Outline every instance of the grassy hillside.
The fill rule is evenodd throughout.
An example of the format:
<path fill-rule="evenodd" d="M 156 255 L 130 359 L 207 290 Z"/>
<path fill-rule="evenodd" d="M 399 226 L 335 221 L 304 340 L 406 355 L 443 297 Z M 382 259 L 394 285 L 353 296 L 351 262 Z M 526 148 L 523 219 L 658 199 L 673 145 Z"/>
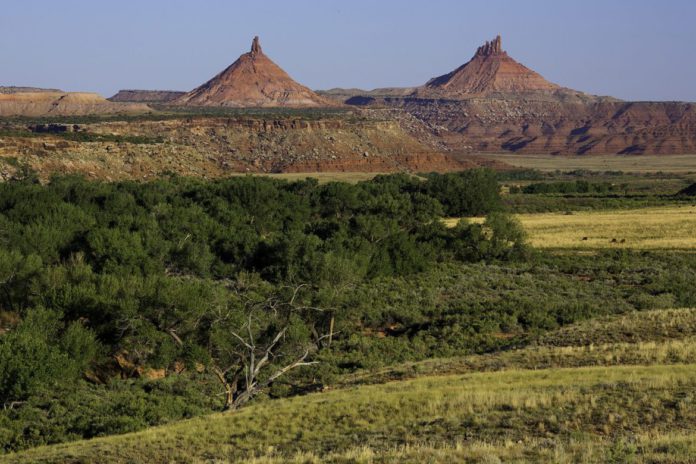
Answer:
<path fill-rule="evenodd" d="M 502 353 L 446 360 L 431 360 L 385 371 L 347 378 L 342 389 L 292 398 L 260 402 L 235 413 L 218 414 L 132 434 L 41 448 L 0 458 L 1 463 L 36 463 L 217 462 L 296 463 L 448 462 L 690 462 L 696 451 L 696 394 L 696 310 L 683 309 L 634 314 L 581 323 L 546 335 L 534 347 Z M 389 382 L 400 375 L 411 379 Z M 587 343 L 595 334 L 599 344 Z M 377 380 L 383 384 L 364 385 Z"/>

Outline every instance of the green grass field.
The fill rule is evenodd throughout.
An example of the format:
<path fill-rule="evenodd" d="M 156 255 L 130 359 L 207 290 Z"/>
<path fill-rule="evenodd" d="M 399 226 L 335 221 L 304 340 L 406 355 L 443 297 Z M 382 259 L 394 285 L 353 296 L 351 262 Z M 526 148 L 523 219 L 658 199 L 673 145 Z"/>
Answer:
<path fill-rule="evenodd" d="M 212 415 L 138 433 L 33 449 L 23 453 L 1 457 L 3 463 L 130 463 L 208 462 L 299 463 L 465 462 L 642 463 L 654 462 L 689 463 L 696 454 L 696 310 L 684 309 L 632 314 L 587 322 L 549 334 L 532 347 L 495 354 L 445 360 L 430 360 L 383 372 L 354 376 L 333 391 L 279 400 L 262 401 L 237 412 Z M 597 344 L 590 343 L 596 333 Z"/>

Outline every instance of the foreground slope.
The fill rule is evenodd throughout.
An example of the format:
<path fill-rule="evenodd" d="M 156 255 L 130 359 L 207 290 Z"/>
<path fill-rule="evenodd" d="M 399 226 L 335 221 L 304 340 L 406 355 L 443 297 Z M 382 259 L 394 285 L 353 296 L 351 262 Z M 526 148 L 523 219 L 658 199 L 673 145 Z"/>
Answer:
<path fill-rule="evenodd" d="M 260 402 L 233 414 L 218 414 L 132 434 L 37 449 L 0 458 L 0 462 L 16 463 L 237 462 L 277 463 L 286 462 L 470 462 L 653 462 L 689 463 L 696 452 L 696 396 L 696 310 L 683 309 L 641 313 L 587 322 L 547 335 L 531 348 L 454 360 L 431 360 L 364 378 L 356 377 L 339 390 L 281 400 Z M 373 386 L 364 383 L 389 381 L 391 372 L 394 378 L 417 377 Z"/>

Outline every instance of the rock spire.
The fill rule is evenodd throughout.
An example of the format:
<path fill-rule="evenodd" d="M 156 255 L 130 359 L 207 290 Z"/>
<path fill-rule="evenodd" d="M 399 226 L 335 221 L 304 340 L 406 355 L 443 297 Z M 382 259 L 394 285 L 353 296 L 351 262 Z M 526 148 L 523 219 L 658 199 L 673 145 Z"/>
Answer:
<path fill-rule="evenodd" d="M 173 103 L 177 105 L 192 106 L 255 107 L 326 107 L 335 105 L 294 80 L 262 51 L 259 38 L 255 37 L 252 42 L 250 51 L 242 55 L 230 66 L 207 82 L 177 99 Z"/>
<path fill-rule="evenodd" d="M 416 90 L 415 94 L 419 96 L 446 98 L 461 98 L 473 95 L 484 95 L 494 93 L 549 92 L 557 90 L 558 86 L 547 81 L 540 75 L 511 58 L 502 48 L 501 36 L 499 35 L 493 40 L 487 41 L 477 49 L 475 54 L 469 62 L 449 73 L 432 79 L 424 86 Z"/>
<path fill-rule="evenodd" d="M 263 53 L 260 44 L 259 37 L 255 36 L 252 42 L 251 50 L 251 54 L 254 55 L 258 54 Z"/>
<path fill-rule="evenodd" d="M 502 49 L 502 43 L 501 36 L 497 35 L 495 39 L 491 41 L 486 41 L 483 45 L 478 48 L 476 52 L 476 56 L 489 56 L 504 53 Z"/>

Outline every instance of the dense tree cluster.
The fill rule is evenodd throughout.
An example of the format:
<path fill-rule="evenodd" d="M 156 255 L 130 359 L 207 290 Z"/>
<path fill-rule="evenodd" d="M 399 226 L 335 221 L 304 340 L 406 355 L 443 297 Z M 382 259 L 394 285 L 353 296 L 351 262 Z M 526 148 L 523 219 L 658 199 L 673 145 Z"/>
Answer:
<path fill-rule="evenodd" d="M 540 194 L 605 194 L 625 190 L 627 186 L 623 185 L 619 186 L 608 182 L 591 182 L 584 180 L 575 180 L 577 181 L 545 182 L 534 183 L 521 187 L 511 186 L 511 193 Z"/>
<path fill-rule="evenodd" d="M 228 406 L 250 399 L 291 365 L 304 365 L 331 335 L 341 292 L 377 277 L 407 275 L 424 270 L 438 261 L 508 259 L 524 252 L 524 238 L 518 226 L 507 216 L 494 213 L 484 225 L 463 223 L 449 230 L 440 220 L 443 214 L 469 215 L 488 213 L 500 207 L 495 176 L 485 170 L 464 174 L 416 178 L 405 175 L 384 176 L 356 185 L 337 183 L 322 185 L 313 180 L 292 183 L 259 177 L 241 177 L 211 182 L 187 179 L 160 180 L 152 183 L 98 183 L 70 177 L 53 179 L 47 186 L 22 181 L 0 185 L 0 305 L 8 333 L 0 339 L 0 394 L 9 404 L 29 398 L 36 391 L 56 380 L 74 379 L 105 364 L 110 357 L 119 356 L 136 368 L 171 369 L 177 364 L 200 365 L 216 373 L 229 394 Z"/>

